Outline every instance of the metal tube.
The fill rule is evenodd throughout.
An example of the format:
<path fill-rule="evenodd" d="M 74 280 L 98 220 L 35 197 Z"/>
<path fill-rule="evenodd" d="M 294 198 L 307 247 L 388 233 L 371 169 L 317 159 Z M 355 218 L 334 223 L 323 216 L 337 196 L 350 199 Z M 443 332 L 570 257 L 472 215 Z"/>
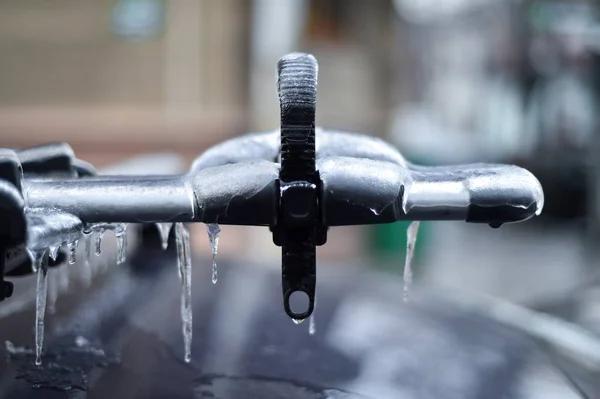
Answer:
<path fill-rule="evenodd" d="M 27 180 L 23 182 L 26 206 L 31 209 L 39 208 L 65 212 L 78 217 L 85 223 L 106 222 L 128 222 L 132 223 L 149 222 L 188 222 L 194 220 L 195 210 L 195 202 L 192 188 L 188 185 L 186 175 L 179 175 L 159 179 L 146 177 L 116 176 L 109 179 L 87 179 L 56 181 L 45 181 Z"/>

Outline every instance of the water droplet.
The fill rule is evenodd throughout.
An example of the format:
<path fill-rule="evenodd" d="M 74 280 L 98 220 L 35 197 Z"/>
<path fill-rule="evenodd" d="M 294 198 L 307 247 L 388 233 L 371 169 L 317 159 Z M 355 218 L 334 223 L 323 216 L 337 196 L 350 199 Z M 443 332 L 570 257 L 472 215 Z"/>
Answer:
<path fill-rule="evenodd" d="M 157 223 L 155 224 L 158 230 L 161 240 L 162 245 L 162 249 L 165 250 L 168 248 L 168 242 L 171 229 L 172 229 L 173 223 Z"/>
<path fill-rule="evenodd" d="M 308 331 L 311 336 L 315 334 L 316 332 L 316 325 L 314 316 L 314 312 L 313 314 L 311 314 L 309 321 L 309 329 Z"/>
<path fill-rule="evenodd" d="M 181 300 L 181 314 L 184 345 L 184 358 L 185 362 L 191 362 L 192 326 L 192 309 L 191 286 L 191 254 L 189 233 L 183 223 L 177 223 L 175 226 L 178 264 L 180 280 L 182 285 Z"/>
<path fill-rule="evenodd" d="M 302 323 L 305 320 L 303 319 L 293 319 L 291 320 L 295 323 L 294 324 L 298 325 Z"/>
<path fill-rule="evenodd" d="M 68 253 L 68 263 L 73 265 L 76 261 L 76 254 L 79 241 L 80 240 L 74 240 L 74 241 L 67 243 Z"/>
<path fill-rule="evenodd" d="M 404 286 L 403 293 L 403 300 L 406 302 L 409 298 L 409 293 L 412 282 L 412 263 L 419 225 L 420 221 L 412 221 L 407 230 L 407 245 L 406 254 L 403 277 Z"/>
<path fill-rule="evenodd" d="M 77 336 L 75 339 L 75 343 L 77 347 L 85 347 L 90 345 L 90 341 L 84 337 L 82 336 Z"/>
<path fill-rule="evenodd" d="M 218 280 L 218 270 L 216 260 L 217 254 L 218 252 L 219 238 L 221 230 L 218 224 L 206 224 L 206 227 L 208 234 L 212 255 L 212 283 L 216 284 Z"/>
<path fill-rule="evenodd" d="M 35 262 L 38 265 L 37 272 L 36 303 L 35 337 L 36 354 L 35 365 L 41 365 L 41 357 L 43 348 L 44 336 L 44 320 L 46 308 L 47 290 L 47 259 L 45 252 L 41 252 L 36 255 Z"/>
<path fill-rule="evenodd" d="M 115 235 L 117 243 L 117 264 L 121 264 L 125 262 L 127 253 L 127 238 L 126 231 L 128 224 L 120 224 L 115 229 Z"/>

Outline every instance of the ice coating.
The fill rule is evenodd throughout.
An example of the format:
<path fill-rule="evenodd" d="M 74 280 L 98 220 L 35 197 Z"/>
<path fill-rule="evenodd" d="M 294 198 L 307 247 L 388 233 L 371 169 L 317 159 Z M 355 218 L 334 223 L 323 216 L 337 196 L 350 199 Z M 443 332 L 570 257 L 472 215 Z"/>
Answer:
<path fill-rule="evenodd" d="M 364 224 L 364 221 L 352 219 L 357 215 L 344 211 L 336 219 L 331 212 L 327 213 L 327 207 L 333 207 L 332 212 L 337 208 L 336 204 L 342 202 L 350 205 L 356 209 L 364 209 L 377 216 L 387 209 L 391 209 L 393 213 L 392 217 L 389 221 L 399 220 L 402 216 L 402 212 L 398 204 L 402 197 L 402 190 L 407 178 L 407 171 L 392 163 L 388 162 L 367 159 L 344 157 L 330 157 L 318 161 L 317 165 L 323 185 L 323 201 L 326 212 L 325 216 L 327 225 Z M 368 222 L 375 222 L 377 218 L 373 218 Z"/>
<path fill-rule="evenodd" d="M 273 185 L 278 177 L 279 169 L 278 164 L 262 160 L 256 160 L 235 164 L 223 165 L 201 170 L 192 176 L 190 181 L 197 203 L 197 211 L 196 220 L 208 223 L 222 223 L 221 217 L 227 216 L 230 203 L 236 198 L 250 199 L 268 187 Z"/>
<path fill-rule="evenodd" d="M 248 134 L 241 137 L 231 139 L 212 147 L 206 151 L 193 162 L 191 169 L 193 171 L 198 171 L 205 168 L 248 161 L 260 159 L 275 162 L 279 154 L 280 142 L 280 135 L 278 130 L 265 133 L 260 133 Z"/>
<path fill-rule="evenodd" d="M 28 209 L 26 213 L 28 224 L 27 248 L 32 251 L 45 250 L 50 247 L 60 246 L 64 242 L 72 242 L 79 239 L 83 225 L 81 221 L 76 217 L 72 215 L 60 212 L 41 209 Z"/>
<path fill-rule="evenodd" d="M 316 332 L 316 325 L 315 321 L 314 312 L 313 312 L 310 317 L 309 320 L 309 328 L 308 332 L 311 336 L 315 334 Z"/>
<path fill-rule="evenodd" d="M 417 237 L 420 221 L 412 221 L 407 229 L 407 241 L 406 254 L 403 275 L 403 299 L 406 303 L 409 298 L 409 294 L 412 283 L 412 264 Z"/>
<path fill-rule="evenodd" d="M 406 185 L 405 196 L 403 200 L 403 209 L 408 218 L 416 219 L 421 215 L 429 213 L 436 209 L 445 209 L 452 208 L 454 213 L 466 214 L 470 206 L 489 207 L 496 207 L 505 206 L 522 209 L 534 207 L 533 212 L 529 217 L 540 214 L 544 204 L 544 196 L 542 186 L 532 173 L 522 168 L 511 165 L 483 164 L 473 164 L 439 167 L 425 167 L 414 165 L 409 165 L 410 175 Z"/>
<path fill-rule="evenodd" d="M 176 236 L 177 254 L 179 274 L 181 281 L 182 288 L 181 297 L 181 310 L 182 328 L 184 344 L 184 361 L 187 363 L 191 361 L 192 325 L 192 308 L 191 285 L 191 251 L 189 239 L 189 233 L 186 227 L 181 223 L 176 223 L 175 228 Z"/>
<path fill-rule="evenodd" d="M 322 159 L 330 157 L 341 157 L 362 158 L 393 163 L 406 168 L 407 163 L 403 157 L 394 146 L 378 138 L 361 134 L 319 129 L 316 130 L 316 155 L 317 159 Z"/>
<path fill-rule="evenodd" d="M 187 184 L 187 175 L 170 175 L 168 176 L 113 176 L 88 179 L 50 180 L 28 180 L 24 182 L 24 194 L 30 207 L 45 209 L 56 209 L 75 216 L 88 223 L 130 223 L 170 221 L 192 221 L 194 217 L 194 199 L 192 191 Z"/>
<path fill-rule="evenodd" d="M 365 208 L 378 216 L 389 206 L 400 206 L 395 220 L 466 220 L 474 215 L 474 208 L 492 208 L 482 218 L 505 218 L 504 222 L 520 221 L 541 213 L 544 203 L 543 190 L 538 180 L 526 170 L 515 166 L 478 164 L 453 166 L 427 167 L 409 164 L 395 147 L 377 138 L 358 134 L 316 129 L 316 150 L 319 170 L 324 180 L 339 180 L 339 175 L 349 177 L 336 185 L 324 184 L 324 188 L 338 200 L 347 200 Z M 243 162 L 249 167 L 248 159 L 271 159 L 279 149 L 278 132 L 268 132 L 261 134 L 253 134 L 231 140 L 208 151 L 199 158 L 197 170 L 208 166 L 221 165 L 231 162 Z M 379 178 L 378 173 L 381 169 L 387 173 L 395 170 L 396 178 Z M 246 144 L 250 148 L 239 156 L 227 149 L 244 149 Z M 405 188 L 403 196 L 397 190 L 389 190 L 389 185 Z M 234 190 L 225 188 L 223 183 L 219 186 L 231 194 Z M 367 187 L 372 191 L 371 196 L 364 192 Z M 513 208 L 507 213 L 503 208 Z"/>
<path fill-rule="evenodd" d="M 323 184 L 323 195 L 326 221 L 327 225 L 339 225 L 388 222 L 399 220 L 465 220 L 477 222 L 513 222 L 525 220 L 541 212 L 544 202 L 543 190 L 538 180 L 527 170 L 512 165 L 487 165 L 481 164 L 444 167 L 422 167 L 408 164 L 408 170 L 393 163 L 360 158 L 330 157 L 318 161 L 317 165 Z M 371 217 L 366 219 L 354 211 L 367 210 L 380 218 Z M 349 204 L 353 208 L 343 212 L 337 209 L 340 202 Z"/>
<path fill-rule="evenodd" d="M 219 238 L 221 230 L 218 224 L 212 224 L 208 223 L 210 224 L 206 224 L 207 234 L 208 232 L 209 243 L 211 248 L 212 258 L 212 283 L 216 284 L 218 280 L 218 272 L 216 259 L 218 251 Z"/>
<path fill-rule="evenodd" d="M 169 237 L 173 224 L 174 223 L 156 223 L 155 226 L 156 226 L 160 236 L 161 240 L 162 249 L 165 250 L 168 248 L 168 243 Z"/>

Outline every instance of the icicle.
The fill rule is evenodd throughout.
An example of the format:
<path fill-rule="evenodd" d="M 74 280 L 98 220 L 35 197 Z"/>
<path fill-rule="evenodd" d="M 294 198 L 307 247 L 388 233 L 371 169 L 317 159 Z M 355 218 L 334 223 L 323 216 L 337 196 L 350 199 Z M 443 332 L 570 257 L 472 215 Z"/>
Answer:
<path fill-rule="evenodd" d="M 181 313 L 185 355 L 184 356 L 185 362 L 191 362 L 191 356 L 192 331 L 191 286 L 191 254 L 189 238 L 189 233 L 183 223 L 177 223 L 175 227 L 179 273 L 181 280 L 182 287 L 181 298 Z"/>
<path fill-rule="evenodd" d="M 45 251 L 43 252 L 38 252 L 34 261 L 36 263 L 37 271 L 36 305 L 35 339 L 36 353 L 35 365 L 40 365 L 44 339 L 44 318 L 46 309 L 47 287 L 47 260 Z"/>
<path fill-rule="evenodd" d="M 303 319 L 293 319 L 291 320 L 295 323 L 294 324 L 298 325 L 302 323 L 305 320 Z"/>
<path fill-rule="evenodd" d="M 314 312 L 313 314 L 311 314 L 309 321 L 309 329 L 308 331 L 311 336 L 315 334 L 316 332 L 316 325 L 314 316 Z"/>
<path fill-rule="evenodd" d="M 162 249 L 165 250 L 168 248 L 168 242 L 171 229 L 172 229 L 173 223 L 157 223 L 155 224 L 158 230 L 161 240 L 162 245 Z"/>
<path fill-rule="evenodd" d="M 30 258 L 31 262 L 31 267 L 33 272 L 36 273 L 39 269 L 42 263 L 43 258 L 45 253 L 46 253 L 47 249 L 39 250 L 29 250 L 28 248 L 27 252 Z"/>
<path fill-rule="evenodd" d="M 101 245 L 103 236 L 106 230 L 102 227 L 96 227 L 98 228 L 94 228 L 95 238 L 95 255 L 98 256 L 101 254 Z"/>
<path fill-rule="evenodd" d="M 206 227 L 208 234 L 212 255 L 212 283 L 216 285 L 218 278 L 218 271 L 217 267 L 216 258 L 218 250 L 219 238 L 221 230 L 218 224 L 206 224 Z"/>
<path fill-rule="evenodd" d="M 80 240 L 75 240 L 67 243 L 68 253 L 68 263 L 73 265 L 76 261 L 76 254 L 79 241 Z"/>
<path fill-rule="evenodd" d="M 49 257 L 54 261 L 56 261 L 57 260 L 60 247 L 60 245 L 54 245 L 49 247 Z"/>
<path fill-rule="evenodd" d="M 92 230 L 83 230 L 84 248 L 85 258 L 83 263 L 81 266 L 81 278 L 83 282 L 86 286 L 90 284 L 92 279 L 91 257 L 92 245 Z"/>
<path fill-rule="evenodd" d="M 121 264 L 125 262 L 126 258 L 127 250 L 127 238 L 126 231 L 128 224 L 120 224 L 115 229 L 115 235 L 117 243 L 117 264 Z"/>
<path fill-rule="evenodd" d="M 420 221 L 412 221 L 407 230 L 407 243 L 406 254 L 403 277 L 404 286 L 403 293 L 403 299 L 406 303 L 409 298 L 409 293 L 412 282 L 412 263 L 417 236 Z"/>

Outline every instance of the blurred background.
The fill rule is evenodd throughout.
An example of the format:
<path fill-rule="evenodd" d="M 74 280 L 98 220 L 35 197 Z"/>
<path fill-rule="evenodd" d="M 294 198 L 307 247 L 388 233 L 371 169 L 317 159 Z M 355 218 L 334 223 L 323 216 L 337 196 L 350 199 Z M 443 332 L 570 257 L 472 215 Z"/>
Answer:
<path fill-rule="evenodd" d="M 410 161 L 427 165 L 476 162 L 514 163 L 532 171 L 542 182 L 546 198 L 544 213 L 534 221 L 498 229 L 462 223 L 421 223 L 415 258 L 415 289 L 484 293 L 563 317 L 600 334 L 600 283 L 596 250 L 600 232 L 600 145 L 598 110 L 600 90 L 600 8 L 595 1 L 505 0 L 178 0 L 122 0 L 85 2 L 73 0 L 30 0 L 26 2 L 0 1 L 0 139 L 3 147 L 24 147 L 55 141 L 70 142 L 78 157 L 103 168 L 143 154 L 178 153 L 182 170 L 210 145 L 244 133 L 278 128 L 279 108 L 275 88 L 275 64 L 282 55 L 294 51 L 312 52 L 319 61 L 318 126 L 370 134 L 391 141 Z M 319 249 L 320 266 L 342 269 L 347 261 L 402 277 L 408 224 L 398 223 L 384 226 L 332 229 L 327 245 Z M 280 253 L 267 229 L 223 227 L 219 255 L 276 266 Z M 195 250 L 209 254 L 205 233 L 193 234 Z"/>

